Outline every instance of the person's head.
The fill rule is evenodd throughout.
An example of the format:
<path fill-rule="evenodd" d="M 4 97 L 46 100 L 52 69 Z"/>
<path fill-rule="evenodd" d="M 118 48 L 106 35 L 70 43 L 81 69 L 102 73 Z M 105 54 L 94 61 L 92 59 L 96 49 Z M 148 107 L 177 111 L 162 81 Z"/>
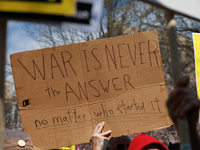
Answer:
<path fill-rule="evenodd" d="M 33 150 L 33 146 L 31 138 L 29 135 L 21 131 L 15 130 L 7 130 L 9 131 L 4 131 L 4 150 L 24 150 L 22 149 L 27 150 Z"/>
<path fill-rule="evenodd" d="M 171 143 L 170 141 L 168 148 L 170 150 L 179 150 L 180 148 L 180 143 Z"/>
<path fill-rule="evenodd" d="M 150 136 L 146 134 L 140 134 L 138 135 L 134 138 L 130 144 L 129 148 L 127 149 L 130 150 L 168 150 L 168 148 L 161 142 L 153 137 Z"/>
<path fill-rule="evenodd" d="M 123 136 L 119 137 L 113 137 L 109 139 L 111 140 L 104 143 L 104 147 L 103 150 L 128 150 L 129 145 L 131 142 L 130 138 L 127 136 Z"/>

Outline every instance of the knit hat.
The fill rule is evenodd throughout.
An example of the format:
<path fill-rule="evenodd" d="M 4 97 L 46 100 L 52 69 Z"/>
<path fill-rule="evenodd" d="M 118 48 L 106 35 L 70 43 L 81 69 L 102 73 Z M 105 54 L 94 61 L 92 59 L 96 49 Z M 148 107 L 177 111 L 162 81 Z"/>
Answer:
<path fill-rule="evenodd" d="M 15 130 L 7 130 L 9 131 L 4 131 L 4 150 L 33 150 L 33 146 L 31 138 L 29 135 L 21 131 Z"/>
<path fill-rule="evenodd" d="M 169 150 L 163 143 L 153 137 L 150 136 L 146 134 L 140 134 L 138 135 L 134 138 L 129 146 L 128 150 L 141 150 L 145 147 L 151 144 L 156 143 L 158 144 L 166 150 Z"/>

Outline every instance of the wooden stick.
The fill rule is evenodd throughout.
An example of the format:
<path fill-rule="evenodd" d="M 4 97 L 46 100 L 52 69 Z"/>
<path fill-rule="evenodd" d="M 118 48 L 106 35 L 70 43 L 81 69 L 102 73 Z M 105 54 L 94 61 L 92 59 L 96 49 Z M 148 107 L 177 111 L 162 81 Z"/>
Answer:
<path fill-rule="evenodd" d="M 177 80 L 181 75 L 181 68 L 179 63 L 178 50 L 178 45 L 176 33 L 176 21 L 174 18 L 174 13 L 169 11 L 166 11 L 167 23 L 168 35 L 170 48 L 171 58 L 172 67 L 174 82 L 178 81 Z M 180 145 L 181 150 L 191 150 L 190 138 L 188 126 L 188 121 L 186 117 L 182 117 L 184 118 L 179 118 L 177 121 L 178 128 L 179 134 L 179 136 L 181 140 L 181 147 Z"/>
<path fill-rule="evenodd" d="M 5 60 L 6 44 L 6 39 L 7 25 L 7 21 L 5 20 L 0 20 L 0 150 L 3 150 L 3 138 L 4 122 L 4 102 L 3 104 L 4 96 L 4 92 L 5 76 Z"/>

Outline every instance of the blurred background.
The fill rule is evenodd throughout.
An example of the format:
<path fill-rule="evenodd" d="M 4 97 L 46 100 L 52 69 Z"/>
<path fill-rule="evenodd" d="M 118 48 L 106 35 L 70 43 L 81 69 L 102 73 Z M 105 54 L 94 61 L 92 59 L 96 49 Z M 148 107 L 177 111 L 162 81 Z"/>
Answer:
<path fill-rule="evenodd" d="M 167 23 L 164 10 L 152 5 L 136 0 L 104 0 L 103 12 L 100 24 L 100 29 L 95 32 L 91 32 L 84 30 L 79 30 L 67 27 L 68 26 L 61 26 L 54 24 L 49 24 L 13 21 L 8 21 L 7 32 L 7 43 L 6 66 L 5 96 L 4 105 L 5 115 L 4 130 L 13 129 L 22 130 L 19 112 L 17 104 L 17 99 L 15 93 L 14 84 L 9 55 L 18 52 L 63 45 L 106 38 L 135 33 L 138 33 L 152 30 L 156 30 L 158 34 L 164 73 L 168 94 L 173 90 L 173 83 L 171 63 L 166 25 Z M 195 68 L 194 51 L 192 37 L 192 32 L 200 33 L 200 23 L 196 21 L 180 15 L 174 15 L 177 22 L 177 31 L 178 49 L 182 74 L 186 74 L 190 76 L 190 87 L 196 92 Z M 170 142 L 175 143 L 180 141 L 177 134 L 173 127 L 168 127 L 170 128 L 147 132 L 147 134 L 155 137 L 168 146 Z M 78 145 L 80 149 L 91 149 L 91 143 Z M 129 135 L 132 139 L 138 134 Z"/>

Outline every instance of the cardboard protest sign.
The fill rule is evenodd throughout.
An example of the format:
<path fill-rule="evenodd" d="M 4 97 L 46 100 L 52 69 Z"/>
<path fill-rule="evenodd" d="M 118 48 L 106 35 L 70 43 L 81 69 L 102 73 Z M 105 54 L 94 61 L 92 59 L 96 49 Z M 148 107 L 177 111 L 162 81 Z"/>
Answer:
<path fill-rule="evenodd" d="M 200 89 L 199 91 L 200 87 L 200 34 L 198 33 L 193 33 L 193 44 L 194 48 L 195 64 L 195 69 L 196 77 L 196 81 L 197 93 L 199 99 L 200 97 Z M 199 118 L 200 118 L 200 110 L 199 112 Z M 199 119 L 199 123 L 200 123 L 200 119 Z"/>
<path fill-rule="evenodd" d="M 45 14 L 64 15 L 74 15 L 76 12 L 76 1 L 74 0 L 35 0 L 0 0 L 0 12 L 8 12 L 27 13 L 34 13 Z"/>
<path fill-rule="evenodd" d="M 158 40 L 156 31 L 151 31 L 142 33 L 126 35 L 110 38 L 74 44 L 42 49 L 12 54 L 11 59 L 15 85 L 18 102 L 23 130 L 31 135 L 35 146 L 47 149 L 63 147 L 82 143 L 89 142 L 91 134 L 98 123 L 105 121 L 105 131 L 111 128 L 113 137 L 159 129 L 170 126 L 171 122 L 165 106 L 167 95 Z"/>
<path fill-rule="evenodd" d="M 75 145 L 73 145 L 71 146 L 59 148 L 61 150 L 76 150 L 75 147 Z"/>
<path fill-rule="evenodd" d="M 197 91 L 199 97 L 200 95 L 200 89 L 199 91 L 200 87 L 200 34 L 198 33 L 193 33 L 193 43 L 194 47 L 195 61 L 195 65 L 196 79 Z"/>
<path fill-rule="evenodd" d="M 41 22 L 47 23 L 46 22 L 68 27 L 80 30 L 95 31 L 99 30 L 100 26 L 100 21 L 102 17 L 103 4 L 103 0 L 0 0 L 0 14 L 1 18 L 12 19 L 10 20 L 30 21 L 42 23 Z"/>
<path fill-rule="evenodd" d="M 185 16 L 199 21 L 200 20 L 200 16 L 198 14 L 200 13 L 199 9 L 198 5 L 199 7 L 199 0 L 191 0 L 189 3 L 188 0 L 175 0 L 177 1 L 171 0 L 141 0 L 143 1 L 157 6 L 168 10 Z"/>
<path fill-rule="evenodd" d="M 76 5 L 76 15 L 74 16 L 70 16 L 63 18 L 61 25 L 70 27 L 76 29 L 80 30 L 95 31 L 99 30 L 100 26 L 100 21 L 102 17 L 103 4 L 103 0 L 76 0 L 77 4 Z"/>

